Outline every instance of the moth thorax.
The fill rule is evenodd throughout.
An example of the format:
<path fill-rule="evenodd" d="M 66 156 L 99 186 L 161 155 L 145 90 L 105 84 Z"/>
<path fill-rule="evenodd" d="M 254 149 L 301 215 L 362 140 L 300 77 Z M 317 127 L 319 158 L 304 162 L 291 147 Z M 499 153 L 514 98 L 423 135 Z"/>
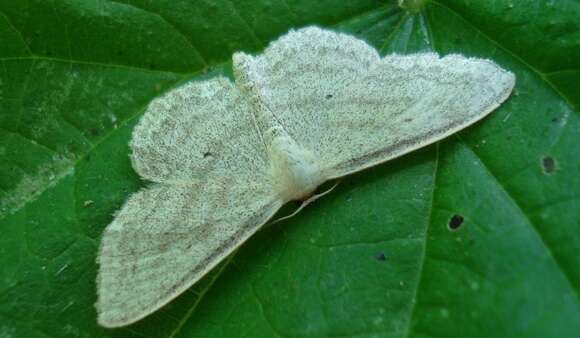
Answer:
<path fill-rule="evenodd" d="M 294 200 L 303 200 L 310 196 L 322 181 L 321 169 L 314 155 L 309 151 L 301 147 L 291 138 L 287 136 L 279 136 L 274 138 L 271 144 L 270 152 L 272 177 L 278 189 L 278 192 L 283 200 L 287 201 Z"/>

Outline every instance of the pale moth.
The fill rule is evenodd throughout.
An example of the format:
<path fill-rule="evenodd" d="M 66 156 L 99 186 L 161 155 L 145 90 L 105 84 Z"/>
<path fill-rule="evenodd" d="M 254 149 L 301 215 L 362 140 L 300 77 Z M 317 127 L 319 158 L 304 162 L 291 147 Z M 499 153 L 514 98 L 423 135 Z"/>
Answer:
<path fill-rule="evenodd" d="M 131 143 L 133 167 L 141 177 L 154 183 L 130 197 L 104 232 L 98 257 L 97 300 L 98 322 L 104 327 L 117 327 L 130 324 L 152 313 L 187 289 L 264 225 L 284 203 L 294 200 L 307 200 L 321 183 L 371 167 L 442 139 L 478 121 L 495 109 L 510 95 L 515 81 L 514 75 L 488 60 L 452 55 L 442 57 L 432 53 L 380 56 L 376 50 L 364 42 L 351 36 L 314 27 L 308 27 L 288 33 L 270 44 L 261 55 L 253 56 L 240 52 L 233 55 L 235 82 L 223 77 L 188 83 L 152 101 L 133 133 Z"/>

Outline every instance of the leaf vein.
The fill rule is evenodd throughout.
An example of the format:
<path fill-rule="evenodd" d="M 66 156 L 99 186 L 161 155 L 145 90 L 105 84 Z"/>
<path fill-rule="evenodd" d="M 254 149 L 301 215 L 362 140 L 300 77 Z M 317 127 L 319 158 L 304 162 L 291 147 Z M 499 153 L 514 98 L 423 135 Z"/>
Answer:
<path fill-rule="evenodd" d="M 6 14 L 1 11 L 0 10 L 0 15 L 2 15 L 8 24 L 18 35 L 23 44 L 26 49 L 28 53 L 28 54 L 32 54 L 30 47 L 24 38 L 22 34 L 14 25 Z"/>
<path fill-rule="evenodd" d="M 459 13 L 453 10 L 453 9 L 437 0 L 432 0 L 430 3 L 437 5 L 453 13 L 459 17 L 467 26 L 471 27 L 485 38 L 490 42 L 520 62 L 527 67 L 533 72 L 535 73 L 545 82 L 569 105 L 570 109 L 576 111 L 573 108 L 572 100 L 558 89 L 549 79 L 547 75 L 549 73 L 544 73 L 537 69 L 527 62 L 521 57 L 486 34 L 472 23 L 465 18 Z"/>
<path fill-rule="evenodd" d="M 130 7 L 140 11 L 146 12 L 159 18 L 166 23 L 181 36 L 197 55 L 205 66 L 208 67 L 209 65 L 199 49 L 194 45 L 193 41 L 172 22 L 159 13 L 151 11 L 152 10 L 144 8 L 136 5 L 132 3 L 131 4 L 127 3 L 120 2 L 116 0 L 109 0 L 109 2 L 114 3 L 118 5 Z"/>
<path fill-rule="evenodd" d="M 525 220 L 530 227 L 537 235 L 542 244 L 556 265 L 571 289 L 574 293 L 577 299 L 580 299 L 579 291 L 575 287 L 573 283 L 574 278 L 564 267 L 551 248 L 542 233 L 538 228 L 538 227 L 528 216 L 524 211 L 524 209 L 502 182 L 497 179 L 497 178 L 491 170 L 483 161 L 479 155 L 465 142 L 463 142 L 468 150 L 469 149 L 478 159 L 482 166 L 489 175 L 497 184 L 513 204 L 519 213 L 521 218 Z"/>
<path fill-rule="evenodd" d="M 421 256 L 419 259 L 419 265 L 417 279 L 415 286 L 413 289 L 413 296 L 411 300 L 411 304 L 408 316 L 408 320 L 405 331 L 404 337 L 410 337 L 413 321 L 413 317 L 415 316 L 418 293 L 421 283 L 425 263 L 429 230 L 432 220 L 437 184 L 437 176 L 439 164 L 439 143 L 435 143 L 435 161 L 433 166 L 431 200 L 429 204 L 429 210 L 425 227 L 423 246 Z"/>

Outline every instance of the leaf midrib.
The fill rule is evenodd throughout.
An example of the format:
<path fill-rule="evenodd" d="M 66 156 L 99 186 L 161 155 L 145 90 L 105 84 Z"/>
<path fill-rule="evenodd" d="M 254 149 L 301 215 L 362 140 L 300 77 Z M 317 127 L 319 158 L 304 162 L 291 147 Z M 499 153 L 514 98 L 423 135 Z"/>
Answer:
<path fill-rule="evenodd" d="M 513 195 L 497 177 L 479 155 L 463 140 L 459 138 L 464 145 L 477 157 L 489 175 L 501 188 L 514 204 L 514 205 L 536 234 L 554 262 L 578 300 L 580 299 L 579 290 L 576 289 L 573 283 L 573 277 L 562 265 L 542 235 L 538 230 L 537 227 L 526 214 L 518 201 Z M 493 39 L 474 25 L 468 21 L 459 13 L 447 6 L 437 1 L 431 1 L 432 3 L 441 7 L 453 13 L 463 21 L 463 23 L 477 31 L 487 40 L 508 54 L 536 74 L 554 90 L 566 103 L 572 111 L 575 111 L 568 97 L 558 90 L 554 84 L 541 72 L 525 61 L 516 54 Z M 415 313 L 415 306 L 417 302 L 417 296 L 421 281 L 424 263 L 426 256 L 427 236 L 424 237 L 425 242 L 422 257 L 420 260 L 420 267 L 416 287 L 408 320 L 406 333 L 404 337 L 410 337 L 413 318 Z M 436 170 L 433 179 L 433 193 L 435 192 L 436 186 Z M 431 214 L 433 206 L 431 204 L 428 227 L 430 226 Z M 433 47 L 435 50 L 435 44 L 431 35 L 430 38 Z M 427 32 L 432 33 L 430 25 Z M 425 19 L 428 24 L 429 17 Z M 396 30 L 401 26 L 398 24 Z M 427 227 L 425 234 L 429 231 Z"/>
<path fill-rule="evenodd" d="M 30 47 L 22 40 L 24 45 L 29 52 L 31 56 L 10 57 L 0 58 L 0 61 L 23 60 L 39 60 L 105 67 L 110 67 L 151 73 L 177 75 L 183 78 L 190 78 L 200 75 L 205 69 L 188 73 L 183 73 L 161 70 L 153 70 L 141 67 L 119 64 L 109 64 L 90 61 L 72 60 L 36 55 L 30 52 Z M 467 25 L 479 32 L 483 37 L 535 73 L 561 97 L 572 111 L 579 112 L 574 109 L 570 99 L 563 93 L 547 77 L 550 73 L 541 72 L 512 51 L 493 39 L 466 19 L 462 15 L 443 3 L 431 0 L 434 5 L 442 7 L 458 16 Z M 127 127 L 135 118 L 139 117 L 147 104 L 138 107 L 130 116 L 119 122 L 119 128 L 111 130 L 95 143 L 84 153 L 79 156 L 76 161 L 71 162 L 71 169 L 75 167 L 95 149 L 110 138 L 119 129 Z M 229 263 L 228 259 L 209 285 L 200 295 L 200 296 L 168 338 L 173 337 L 178 334 L 206 293 L 226 268 Z M 525 216 L 523 210 L 518 202 L 493 173 L 478 154 L 468 147 L 484 166 L 490 175 L 512 200 L 520 212 Z M 414 290 L 416 295 L 418 291 L 422 277 L 422 269 L 425 259 L 427 237 L 425 235 L 423 255 L 420 261 L 420 269 L 417 278 L 417 285 Z M 558 267 L 565 276 L 578 299 L 578 290 L 574 288 L 569 275 L 556 258 L 552 256 Z M 359 16 L 365 16 L 381 9 L 376 8 L 339 20 L 336 24 L 347 21 Z M 413 317 L 415 312 L 414 301 L 409 314 L 407 336 L 409 335 Z M 537 230 L 533 222 L 526 217 L 528 221 L 542 240 L 547 250 L 552 253 L 551 249 Z M 35 200 L 38 195 L 26 200 L 18 210 L 25 208 L 27 204 Z M 220 61 L 208 67 L 218 67 L 226 65 L 228 61 Z M 433 195 L 436 188 L 436 163 L 433 179 Z M 399 23 L 390 35 L 395 33 L 400 27 Z M 431 219 L 429 216 L 426 232 L 431 224 Z M 4 218 L 9 214 L 0 215 L 0 220 Z M 40 194 L 42 194 L 48 187 L 47 185 Z M 409 15 L 405 14 L 401 22 Z M 578 71 L 576 68 L 567 71 Z M 430 207 L 433 208 L 433 199 Z M 22 34 L 12 26 L 20 35 Z"/>
<path fill-rule="evenodd" d="M 524 211 L 521 204 L 499 179 L 498 180 L 497 176 L 483 160 L 464 140 L 463 142 L 472 152 L 476 156 L 477 156 L 490 175 L 505 192 L 514 203 L 518 210 L 528 222 L 539 237 L 557 266 L 564 276 L 570 287 L 575 294 L 577 300 L 580 301 L 580 293 L 578 289 L 576 289 L 573 283 L 573 277 L 562 265 L 558 258 L 553 254 L 553 250 L 549 246 L 542 234 L 538 229 L 538 225 L 534 224 Z M 544 75 L 544 74 L 525 61 L 516 54 L 490 37 L 467 20 L 459 13 L 455 11 L 451 8 L 437 1 L 433 1 L 431 2 L 442 7 L 458 16 L 465 24 L 474 29 L 486 39 L 535 73 L 553 89 L 566 103 L 571 111 L 575 111 L 574 107 L 566 96 L 558 90 L 556 89 L 555 85 L 548 80 Z"/>

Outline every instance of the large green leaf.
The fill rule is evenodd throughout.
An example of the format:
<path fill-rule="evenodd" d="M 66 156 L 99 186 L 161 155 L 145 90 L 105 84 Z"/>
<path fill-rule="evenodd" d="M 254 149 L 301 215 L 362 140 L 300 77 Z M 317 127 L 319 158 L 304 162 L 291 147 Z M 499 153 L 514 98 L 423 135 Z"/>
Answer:
<path fill-rule="evenodd" d="M 220 1 L 177 1 L 1 0 L 0 13 L 0 337 L 554 337 L 572 337 L 580 331 L 580 6 L 577 1 L 433 1 L 408 13 L 389 1 Z M 196 286 L 157 313 L 126 329 L 108 330 L 96 326 L 95 299 L 96 253 L 101 232 L 128 195 L 144 185 L 130 167 L 127 145 L 132 129 L 150 100 L 185 81 L 219 72 L 229 73 L 231 54 L 237 50 L 256 52 L 290 28 L 314 24 L 349 32 L 366 40 L 385 54 L 432 50 L 442 54 L 459 53 L 491 59 L 517 74 L 517 86 L 510 100 L 484 121 L 441 143 L 345 179 L 334 192 L 289 221 L 264 229 Z"/>

